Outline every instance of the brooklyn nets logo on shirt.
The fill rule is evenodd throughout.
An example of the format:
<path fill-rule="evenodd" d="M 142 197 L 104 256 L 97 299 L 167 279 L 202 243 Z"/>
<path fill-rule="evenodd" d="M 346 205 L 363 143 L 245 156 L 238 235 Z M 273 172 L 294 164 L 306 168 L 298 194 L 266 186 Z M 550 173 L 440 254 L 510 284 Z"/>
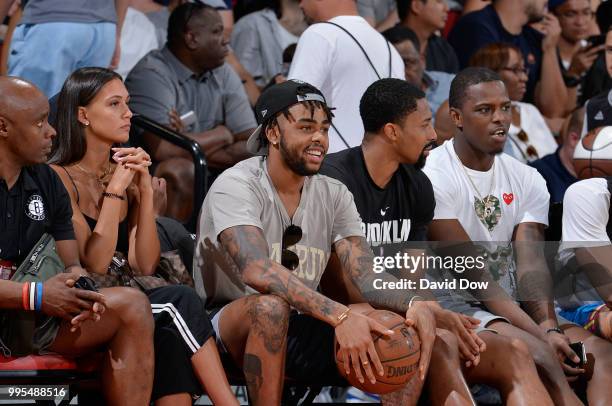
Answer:
<path fill-rule="evenodd" d="M 45 219 L 44 204 L 41 196 L 34 194 L 28 200 L 25 209 L 26 215 L 33 220 L 40 221 Z"/>

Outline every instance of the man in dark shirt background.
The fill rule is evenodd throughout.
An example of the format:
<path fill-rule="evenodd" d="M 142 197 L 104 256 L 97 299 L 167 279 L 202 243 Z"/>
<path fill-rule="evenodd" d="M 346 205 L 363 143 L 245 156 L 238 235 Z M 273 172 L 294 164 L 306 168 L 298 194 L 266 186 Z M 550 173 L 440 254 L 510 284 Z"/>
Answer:
<path fill-rule="evenodd" d="M 458 22 L 449 35 L 449 41 L 458 56 L 462 67 L 467 66 L 471 57 L 477 50 L 490 43 L 508 43 L 518 46 L 521 50 L 525 59 L 525 65 L 529 71 L 527 89 L 524 101 L 535 104 L 545 117 L 563 117 L 565 112 L 568 94 L 558 61 L 557 45 L 561 30 L 557 19 L 551 14 L 546 12 L 547 0 L 497 0 L 491 5 L 487 6 L 481 10 L 466 14 Z M 541 21 L 545 34 L 540 33 L 528 24 Z"/>
<path fill-rule="evenodd" d="M 425 56 L 427 71 L 438 71 L 450 73 L 457 73 L 459 69 L 459 63 L 457 56 L 447 40 L 437 34 L 439 32 L 444 29 L 448 13 L 448 6 L 446 0 L 397 0 L 397 8 L 400 24 L 412 29 L 417 35 L 421 46 L 420 53 Z"/>
<path fill-rule="evenodd" d="M 565 192 L 569 186 L 578 180 L 573 163 L 573 157 L 576 146 L 580 140 L 580 135 L 582 130 L 584 114 L 584 107 L 573 112 L 567 127 L 562 133 L 562 144 L 555 152 L 528 164 L 536 169 L 545 180 L 550 196 L 551 203 L 562 203 Z"/>

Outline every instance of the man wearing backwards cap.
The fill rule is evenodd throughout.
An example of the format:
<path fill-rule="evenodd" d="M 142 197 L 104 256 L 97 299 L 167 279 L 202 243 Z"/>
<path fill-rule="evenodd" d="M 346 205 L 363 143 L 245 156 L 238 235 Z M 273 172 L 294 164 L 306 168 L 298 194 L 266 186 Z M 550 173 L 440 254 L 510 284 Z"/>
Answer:
<path fill-rule="evenodd" d="M 435 323 L 428 307 L 409 291 L 382 293 L 373 289 L 373 279 L 394 280 L 391 275 L 372 272 L 373 255 L 361 231 L 360 220 L 351 194 L 342 182 L 317 174 L 328 148 L 328 132 L 333 115 L 320 91 L 305 82 L 289 81 L 270 88 L 262 94 L 255 108 L 259 126 L 247 141 L 247 149 L 258 156 L 246 160 L 225 171 L 215 182 L 206 196 L 200 216 L 195 261 L 196 286 L 211 314 L 221 350 L 227 352 L 243 368 L 253 405 L 280 405 L 284 375 L 298 381 L 314 381 L 330 384 L 339 380 L 334 359 L 333 338 L 337 337 L 344 365 L 355 370 L 359 379 L 373 381 L 384 372 L 373 345 L 370 332 L 388 335 L 392 333 L 376 321 L 326 297 L 316 291 L 332 250 L 336 252 L 348 277 L 371 306 L 388 309 L 406 315 L 406 324 L 416 326 L 422 344 L 418 378 L 411 381 L 410 389 L 405 389 L 413 398 L 401 403 L 416 402 L 428 364 L 435 332 Z"/>

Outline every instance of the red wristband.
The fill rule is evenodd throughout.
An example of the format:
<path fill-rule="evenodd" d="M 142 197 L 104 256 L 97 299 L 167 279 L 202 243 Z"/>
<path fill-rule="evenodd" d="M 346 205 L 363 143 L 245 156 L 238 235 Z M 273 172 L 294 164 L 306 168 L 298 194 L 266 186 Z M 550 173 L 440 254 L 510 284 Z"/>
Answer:
<path fill-rule="evenodd" d="M 22 302 L 24 310 L 28 311 L 29 310 L 29 300 L 30 282 L 27 282 L 23 284 L 22 291 Z"/>

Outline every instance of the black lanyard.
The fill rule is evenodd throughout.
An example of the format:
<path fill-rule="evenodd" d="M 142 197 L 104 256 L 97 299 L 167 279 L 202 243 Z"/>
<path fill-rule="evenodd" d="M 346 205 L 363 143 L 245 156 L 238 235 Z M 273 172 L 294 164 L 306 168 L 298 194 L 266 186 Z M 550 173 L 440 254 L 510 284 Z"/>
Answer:
<path fill-rule="evenodd" d="M 369 64 L 379 80 L 383 78 L 379 73 L 371 60 L 369 56 L 359 41 L 346 29 L 340 25 L 336 23 L 329 21 L 322 22 L 323 23 L 332 25 L 337 27 L 346 33 L 357 45 L 362 52 L 366 59 Z M 389 41 L 385 40 L 388 51 L 388 73 L 389 71 L 388 77 L 391 78 L 392 76 L 392 54 Z M 332 122 L 332 126 L 340 138 L 347 148 L 350 148 L 350 146 L 340 132 L 336 126 Z"/>

